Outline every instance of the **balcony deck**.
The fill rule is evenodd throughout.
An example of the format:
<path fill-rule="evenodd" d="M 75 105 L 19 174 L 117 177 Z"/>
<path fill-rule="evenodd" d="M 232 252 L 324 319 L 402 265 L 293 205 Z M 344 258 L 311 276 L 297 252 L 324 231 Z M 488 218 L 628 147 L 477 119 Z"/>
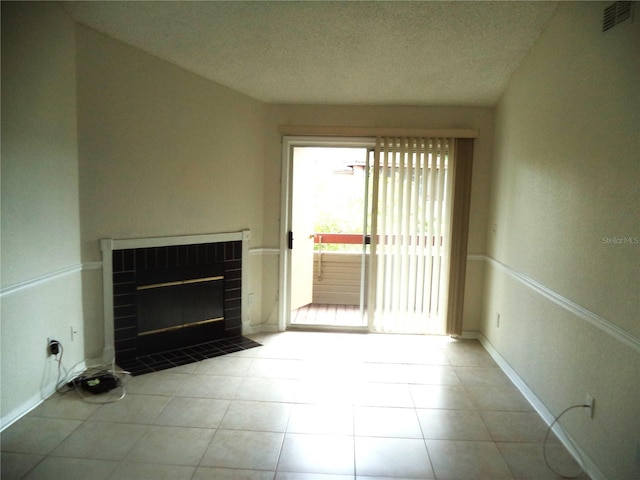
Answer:
<path fill-rule="evenodd" d="M 293 311 L 291 315 L 291 324 L 301 326 L 319 326 L 342 327 L 361 327 L 366 326 L 366 322 L 361 318 L 359 306 L 353 305 L 317 304 L 313 303 Z"/>

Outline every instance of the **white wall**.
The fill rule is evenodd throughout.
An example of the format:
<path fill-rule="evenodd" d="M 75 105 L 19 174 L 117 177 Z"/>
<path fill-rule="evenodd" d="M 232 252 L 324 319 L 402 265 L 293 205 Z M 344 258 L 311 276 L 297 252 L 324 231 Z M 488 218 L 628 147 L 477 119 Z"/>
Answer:
<path fill-rule="evenodd" d="M 85 358 L 82 337 L 82 309 L 76 120 L 75 64 L 75 24 L 56 3 L 12 3 L 2 2 L 2 167 L 1 259 L 2 269 L 1 317 L 1 407 L 3 427 L 51 393 L 56 380 L 56 362 L 47 353 L 47 337 L 53 337 L 63 343 L 65 364 L 68 368 Z M 76 340 L 71 341 L 71 326 L 77 330 Z"/>
<path fill-rule="evenodd" d="M 84 262 L 100 262 L 99 238 L 128 238 L 230 232 L 251 229 L 251 247 L 261 246 L 263 218 L 264 108 L 263 104 L 83 26 L 77 26 L 78 55 L 79 143 L 82 252 Z M 103 344 L 102 287 L 101 271 L 97 268 L 85 272 L 85 319 L 87 323 L 87 350 L 90 355 L 98 355 Z M 260 285 L 252 274 L 250 281 L 251 293 L 255 293 L 252 311 L 260 311 Z M 260 257 L 253 255 L 248 259 L 258 273 L 261 269 Z"/>
<path fill-rule="evenodd" d="M 496 111 L 496 134 L 487 251 L 493 261 L 488 263 L 482 333 L 552 413 L 557 414 L 570 405 L 582 403 L 587 392 L 597 399 L 594 419 L 573 412 L 562 419 L 569 433 L 606 479 L 640 478 L 640 324 L 639 320 L 640 214 L 638 197 L 640 136 L 640 22 L 626 22 L 607 32 L 601 33 L 602 11 L 609 3 L 562 2 L 545 33 L 510 82 Z M 496 324 L 496 313 L 502 314 L 499 329 Z M 627 240 L 616 244 L 614 238 Z"/>

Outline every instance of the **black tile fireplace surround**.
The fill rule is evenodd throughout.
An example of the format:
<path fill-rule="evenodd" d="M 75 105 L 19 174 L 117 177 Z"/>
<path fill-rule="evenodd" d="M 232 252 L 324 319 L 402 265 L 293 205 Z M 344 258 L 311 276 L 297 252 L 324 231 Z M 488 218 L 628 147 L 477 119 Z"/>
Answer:
<path fill-rule="evenodd" d="M 163 369 L 259 345 L 242 337 L 241 301 L 242 295 L 242 241 L 228 241 L 223 242 L 113 250 L 113 278 L 114 347 L 118 365 L 134 374 Z"/>

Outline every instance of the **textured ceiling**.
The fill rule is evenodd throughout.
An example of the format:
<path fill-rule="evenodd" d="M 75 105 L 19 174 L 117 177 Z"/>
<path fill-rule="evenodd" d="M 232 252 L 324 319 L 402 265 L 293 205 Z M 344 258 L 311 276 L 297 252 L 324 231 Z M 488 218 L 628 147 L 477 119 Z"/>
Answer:
<path fill-rule="evenodd" d="M 68 12 L 79 22 L 198 74 L 265 102 L 274 103 L 441 105 L 490 106 L 497 102 L 509 78 L 536 41 L 557 6 L 555 2 L 398 2 L 339 1 L 329 2 L 294 1 L 282 2 L 259 1 L 149 2 L 83 2 L 63 2 Z"/>

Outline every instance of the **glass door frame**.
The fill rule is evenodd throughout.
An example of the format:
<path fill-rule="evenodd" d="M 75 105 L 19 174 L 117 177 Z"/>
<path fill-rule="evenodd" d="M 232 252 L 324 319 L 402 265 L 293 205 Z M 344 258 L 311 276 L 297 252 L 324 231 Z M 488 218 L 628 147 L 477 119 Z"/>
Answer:
<path fill-rule="evenodd" d="M 357 148 L 374 149 L 376 142 L 375 137 L 344 137 L 322 136 L 282 136 L 281 182 L 281 206 L 280 229 L 279 302 L 279 308 L 278 331 L 285 331 L 291 323 L 291 251 L 289 247 L 289 234 L 292 228 L 293 161 L 293 147 L 322 147 Z"/>

